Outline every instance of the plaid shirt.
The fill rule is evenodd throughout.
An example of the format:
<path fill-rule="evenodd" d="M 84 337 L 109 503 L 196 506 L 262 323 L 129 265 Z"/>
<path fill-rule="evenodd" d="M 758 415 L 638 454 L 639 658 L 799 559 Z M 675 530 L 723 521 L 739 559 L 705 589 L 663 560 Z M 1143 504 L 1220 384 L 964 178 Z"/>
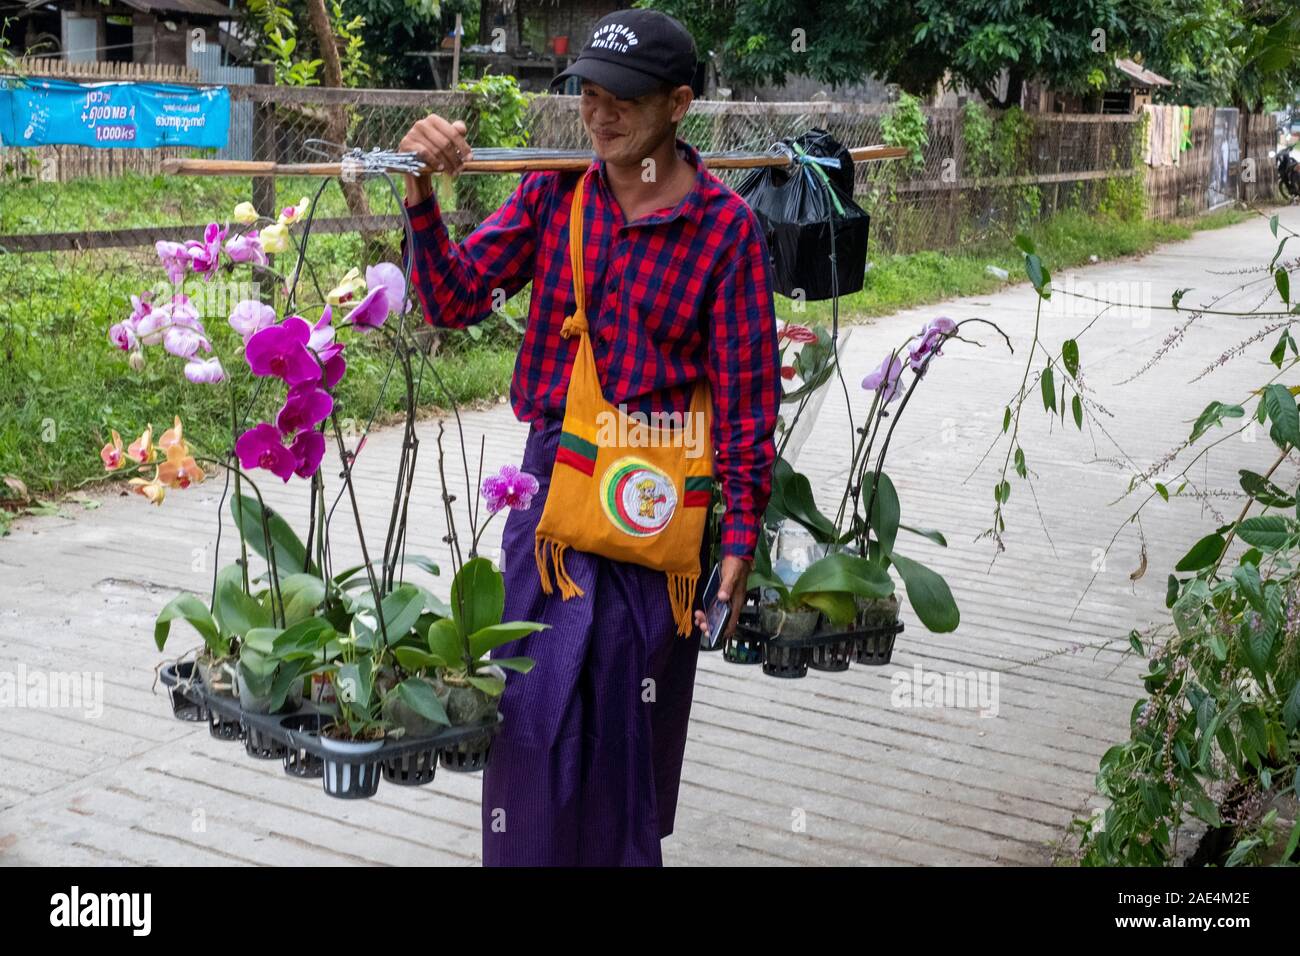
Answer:
<path fill-rule="evenodd" d="M 662 208 L 628 226 L 607 181 L 603 160 L 586 170 L 584 263 L 591 341 L 606 400 L 631 412 L 686 412 L 696 379 L 708 374 L 714 402 L 713 446 L 726 509 L 721 521 L 723 554 L 752 557 L 770 492 L 781 391 L 777 335 L 767 246 L 753 213 L 733 191 L 701 166 L 698 151 L 679 139 L 678 147 L 699 171 L 694 187 L 674 209 Z M 569 373 L 579 340 L 560 337 L 562 320 L 575 309 L 568 245 L 569 206 L 580 174 L 552 172 L 528 173 L 508 201 L 459 244 L 451 242 L 434 196 L 407 206 L 414 239 L 412 280 L 428 323 L 459 329 L 480 322 L 532 280 L 529 316 L 510 391 L 516 416 L 540 429 L 543 417 L 563 418 Z"/>

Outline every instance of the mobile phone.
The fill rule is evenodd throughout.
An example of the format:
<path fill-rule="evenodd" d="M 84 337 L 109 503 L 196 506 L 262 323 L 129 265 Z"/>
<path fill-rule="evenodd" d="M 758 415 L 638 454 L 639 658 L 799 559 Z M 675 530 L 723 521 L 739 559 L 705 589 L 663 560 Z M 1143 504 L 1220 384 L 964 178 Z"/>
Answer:
<path fill-rule="evenodd" d="M 720 565 L 715 563 L 705 588 L 703 598 L 703 606 L 706 616 L 706 624 L 702 640 L 705 646 L 710 649 L 716 647 L 727 626 L 731 612 L 730 601 L 721 601 L 717 599 L 717 593 L 720 587 Z"/>

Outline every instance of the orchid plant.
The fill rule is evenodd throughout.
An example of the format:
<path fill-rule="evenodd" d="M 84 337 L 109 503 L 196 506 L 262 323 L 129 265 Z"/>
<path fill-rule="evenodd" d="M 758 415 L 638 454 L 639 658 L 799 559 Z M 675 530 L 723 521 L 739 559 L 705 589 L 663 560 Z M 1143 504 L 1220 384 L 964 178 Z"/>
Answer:
<path fill-rule="evenodd" d="M 197 387 L 222 387 L 229 401 L 230 445 L 209 455 L 195 454 L 184 440 L 180 419 L 154 443 L 151 426 L 126 449 L 117 431 L 100 452 L 107 472 L 129 476 L 132 490 L 160 506 L 167 492 L 206 480 L 200 461 L 227 476 L 222 509 L 233 479 L 230 511 L 239 540 L 240 558 L 215 570 L 209 603 L 188 592 L 174 597 L 158 615 L 154 641 L 162 651 L 174 621 L 186 620 L 205 641 L 199 663 L 225 667 L 250 709 L 278 711 L 306 685 L 317 703 L 336 714 L 328 734 L 348 739 L 372 739 L 392 730 L 382 701 L 391 693 L 433 724 L 451 724 L 455 717 L 431 688 L 430 675 L 493 700 L 505 686 L 484 660 L 492 648 L 544 626 L 525 622 L 502 623 L 503 576 L 489 561 L 475 557 L 484 529 L 494 515 L 509 508 L 528 508 L 537 480 L 510 465 L 481 482 L 470 512 L 470 561 L 462 560 L 447 490 L 440 425 L 438 465 L 455 572 L 450 606 L 417 582 L 406 580 L 408 569 L 438 575 L 440 568 L 426 557 L 406 553 L 406 531 L 419 441 L 416 432 L 416 368 L 438 375 L 407 329 L 409 271 L 387 261 L 351 270 L 313 303 L 297 297 L 307 249 L 292 228 L 310 222 L 315 203 L 305 197 L 272 220 L 241 202 L 226 224 L 210 223 L 200 241 L 158 243 L 156 252 L 172 287 L 132 296 L 130 314 L 107 331 L 111 344 L 127 353 L 130 367 L 143 368 L 147 349 L 157 347 L 184 362 L 182 375 Z M 345 438 L 336 390 L 347 372 L 346 350 L 354 336 L 379 336 L 405 384 L 405 425 L 383 549 L 373 550 L 361 525 L 352 471 L 379 406 L 377 402 L 355 448 Z M 210 335 L 194 301 L 180 290 L 185 281 L 209 282 L 240 270 L 273 282 L 274 296 L 244 298 L 225 317 L 236 338 Z M 258 483 L 271 479 L 303 482 L 309 503 L 305 541 L 264 500 Z M 339 572 L 332 563 L 332 517 L 346 494 L 363 562 Z M 330 502 L 322 467 L 332 440 L 340 461 L 340 485 Z M 275 269 L 273 256 L 296 249 L 295 265 L 288 277 Z M 525 673 L 533 662 L 521 658 L 493 663 Z M 274 416 L 254 416 L 270 397 L 280 404 Z M 251 574 L 249 550 L 266 562 L 264 574 Z M 478 522 L 480 499 L 487 500 L 488 521 Z M 239 345 L 220 355 L 222 338 Z"/>
<path fill-rule="evenodd" d="M 834 626 L 850 626 L 863 602 L 890 597 L 895 588 L 888 569 L 893 568 L 902 580 L 914 612 L 929 630 L 942 633 L 956 629 L 960 614 L 948 586 L 940 575 L 895 549 L 900 529 L 947 546 L 942 533 L 902 523 L 898 492 L 884 469 L 885 457 L 901 415 L 930 366 L 950 339 L 962 339 L 961 328 L 968 324 L 940 316 L 882 358 L 880 365 L 862 379 L 861 388 L 871 397 L 864 424 L 854 424 L 854 407 L 848 388 L 844 388 L 853 438 L 847 479 L 833 519 L 818 509 L 809 479 L 795 470 L 784 456 L 790 437 L 815 392 L 837 375 L 843 385 L 834 333 L 787 323 L 779 330 L 785 405 L 795 406 L 791 422 L 782 422 L 766 524 L 769 532 L 761 537 L 749 581 L 749 589 L 767 590 L 782 609 L 813 608 L 822 612 Z M 772 558 L 772 530 L 792 522 L 812 537 L 818 557 L 799 573 Z"/>

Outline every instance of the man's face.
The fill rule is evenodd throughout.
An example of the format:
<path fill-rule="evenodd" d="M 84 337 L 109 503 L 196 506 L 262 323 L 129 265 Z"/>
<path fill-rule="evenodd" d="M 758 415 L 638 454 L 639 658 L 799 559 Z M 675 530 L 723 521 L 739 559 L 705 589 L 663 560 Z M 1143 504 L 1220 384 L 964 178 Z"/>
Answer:
<path fill-rule="evenodd" d="M 656 91 L 634 99 L 620 99 L 604 88 L 589 81 L 583 81 L 580 102 L 580 115 L 597 157 L 615 166 L 639 166 L 665 138 L 672 136 L 674 126 L 684 115 L 691 101 L 693 91 L 686 85 L 667 91 Z"/>

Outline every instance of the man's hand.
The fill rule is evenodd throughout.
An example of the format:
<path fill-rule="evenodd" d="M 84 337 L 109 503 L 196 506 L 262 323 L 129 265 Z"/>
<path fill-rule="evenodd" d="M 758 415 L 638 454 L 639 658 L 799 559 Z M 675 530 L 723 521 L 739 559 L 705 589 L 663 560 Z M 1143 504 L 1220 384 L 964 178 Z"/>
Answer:
<path fill-rule="evenodd" d="M 467 129 L 465 123 L 459 120 L 451 122 L 436 114 L 430 114 L 414 124 L 399 144 L 398 151 L 414 153 L 427 169 L 423 174 L 406 174 L 406 199 L 412 204 L 422 201 L 433 193 L 432 174 L 437 173 L 459 174 L 465 161 L 471 158 L 472 151 L 466 139 Z"/>
<path fill-rule="evenodd" d="M 746 596 L 746 584 L 753 560 L 730 555 L 723 557 L 720 570 L 720 582 L 717 596 L 719 600 L 730 602 L 731 612 L 728 624 L 724 631 L 723 638 L 730 637 L 735 631 Z M 707 628 L 707 618 L 704 611 L 696 610 L 694 616 L 696 626 L 702 631 Z"/>

